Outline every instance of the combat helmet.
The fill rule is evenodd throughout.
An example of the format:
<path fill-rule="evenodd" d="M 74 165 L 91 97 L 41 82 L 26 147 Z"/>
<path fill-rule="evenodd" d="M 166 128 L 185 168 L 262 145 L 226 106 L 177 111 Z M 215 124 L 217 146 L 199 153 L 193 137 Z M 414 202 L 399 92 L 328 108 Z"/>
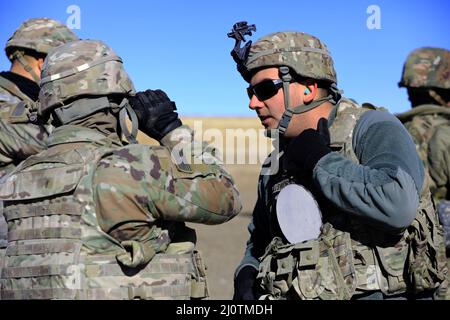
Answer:
<path fill-rule="evenodd" d="M 49 18 L 34 18 L 26 21 L 21 25 L 7 41 L 5 47 L 5 52 L 8 58 L 11 62 L 16 58 L 31 75 L 38 84 L 39 78 L 31 68 L 23 56 L 25 50 L 31 50 L 46 55 L 52 49 L 68 42 L 78 40 L 78 38 L 70 29 L 60 22 Z"/>
<path fill-rule="evenodd" d="M 401 79 L 399 83 L 398 82 L 399 87 L 418 88 L 427 88 L 429 95 L 442 105 L 444 106 L 447 104 L 435 90 L 436 89 L 450 90 L 450 51 L 442 48 L 423 47 L 415 50 L 409 54 L 404 65 Z"/>
<path fill-rule="evenodd" d="M 266 67 L 277 67 L 286 66 L 294 70 L 297 75 L 308 78 L 327 81 L 331 83 L 337 83 L 336 74 L 331 56 L 325 44 L 315 37 L 311 35 L 301 32 L 276 32 L 268 35 L 256 41 L 250 48 L 247 59 L 244 64 L 247 74 L 243 74 L 244 78 L 249 82 L 248 76 L 254 70 Z"/>
<path fill-rule="evenodd" d="M 404 65 L 401 79 L 399 83 L 399 87 L 413 87 L 417 88 L 421 87 L 432 88 L 450 89 L 450 51 L 445 49 L 438 48 L 424 47 L 415 50 L 409 54 Z"/>
<path fill-rule="evenodd" d="M 254 72 L 262 68 L 271 67 L 278 67 L 283 84 L 285 104 L 286 110 L 280 122 L 278 129 L 282 135 L 286 130 L 292 115 L 309 111 L 326 101 L 336 103 L 340 96 L 340 92 L 337 88 L 337 78 L 332 57 L 326 45 L 316 37 L 302 32 L 277 32 L 264 36 L 249 46 L 248 44 L 241 49 L 237 44 L 231 53 L 238 65 L 238 69 L 245 81 L 250 82 L 252 76 Z M 332 94 L 326 97 L 316 100 L 309 104 L 290 108 L 289 103 L 289 83 L 297 76 L 318 80 L 329 83 Z M 237 25 L 243 22 L 234 25 L 234 32 Z M 230 32 L 229 37 L 233 37 Z M 295 73 L 291 75 L 291 70 Z"/>
<path fill-rule="evenodd" d="M 63 45 L 50 51 L 45 59 L 41 74 L 38 113 L 41 117 L 54 110 L 61 123 L 67 123 L 106 108 L 110 107 L 107 96 L 114 95 L 122 98 L 121 108 L 121 128 L 126 110 L 131 115 L 133 124 L 137 124 L 137 119 L 126 98 L 130 95 L 135 94 L 134 86 L 123 66 L 122 60 L 111 48 L 101 41 L 95 40 L 78 40 Z M 87 97 L 91 98 L 89 103 L 76 101 Z M 137 127 L 132 130 L 137 132 Z M 126 128 L 121 129 L 127 132 Z"/>

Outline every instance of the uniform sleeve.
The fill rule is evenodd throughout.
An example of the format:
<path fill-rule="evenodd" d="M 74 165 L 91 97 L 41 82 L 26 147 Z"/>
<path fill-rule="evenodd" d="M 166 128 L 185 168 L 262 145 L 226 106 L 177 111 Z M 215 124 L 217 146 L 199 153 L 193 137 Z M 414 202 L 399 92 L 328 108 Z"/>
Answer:
<path fill-rule="evenodd" d="M 437 189 L 448 189 L 450 173 L 450 127 L 446 126 L 442 126 L 437 128 L 435 133 L 429 142 L 428 149 L 428 159 L 429 169 L 430 175 L 436 184 Z"/>
<path fill-rule="evenodd" d="M 409 226 L 415 217 L 424 178 L 423 166 L 416 152 L 415 146 L 408 132 L 396 118 L 387 112 L 375 111 L 368 111 L 360 119 L 353 133 L 353 144 L 355 153 L 361 164 L 352 162 L 336 152 L 332 152 L 321 159 L 314 169 L 313 177 L 315 182 L 319 187 L 327 199 L 344 212 L 364 219 L 372 225 L 386 231 L 398 232 Z"/>
<path fill-rule="evenodd" d="M 148 225 L 162 220 L 211 224 L 219 224 L 231 219 L 241 211 L 241 205 L 239 195 L 232 178 L 225 170 L 222 164 L 214 156 L 214 148 L 203 143 L 198 143 L 192 139 L 193 133 L 189 128 L 183 126 L 165 137 L 167 143 L 171 141 L 168 147 L 162 146 L 132 145 L 115 151 L 100 161 L 94 176 L 94 186 L 99 222 L 104 231 L 109 232 L 117 228 L 127 229 L 134 233 L 138 233 L 142 226 Z M 181 152 L 181 159 L 176 159 Z"/>
<path fill-rule="evenodd" d="M 264 194 L 262 188 L 262 180 L 260 176 L 258 187 L 258 198 L 254 208 L 251 221 L 248 226 L 248 231 L 250 236 L 247 242 L 244 256 L 237 268 L 234 275 L 235 278 L 240 270 L 246 266 L 251 266 L 258 270 L 259 268 L 259 262 L 258 258 L 264 254 L 267 246 L 271 241 L 269 229 L 269 225 L 267 208 L 264 204 Z"/>
<path fill-rule="evenodd" d="M 49 134 L 49 129 L 43 126 L 40 126 L 29 123 L 18 123 L 12 124 L 6 119 L 0 117 L 0 171 L 2 170 L 9 171 L 8 168 L 12 168 L 16 165 L 30 156 L 38 153 L 45 148 L 45 142 Z"/>

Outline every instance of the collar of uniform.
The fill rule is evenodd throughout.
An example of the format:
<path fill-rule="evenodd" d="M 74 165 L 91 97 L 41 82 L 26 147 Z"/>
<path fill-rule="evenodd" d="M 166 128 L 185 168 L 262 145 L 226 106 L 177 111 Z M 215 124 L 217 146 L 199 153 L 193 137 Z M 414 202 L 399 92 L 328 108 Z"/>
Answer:
<path fill-rule="evenodd" d="M 114 140 L 109 138 L 93 129 L 85 128 L 79 126 L 67 125 L 62 126 L 54 129 L 52 133 L 49 137 L 47 141 L 47 145 L 48 147 L 60 144 L 69 143 L 80 142 L 95 143 L 101 146 L 122 146 L 119 141 Z"/>
<path fill-rule="evenodd" d="M 20 91 L 32 100 L 35 101 L 38 99 L 39 91 L 39 86 L 36 82 L 16 73 L 10 71 L 0 72 L 0 76 L 8 80 L 14 84 Z M 8 91 L 8 88 L 4 88 L 7 89 Z"/>
<path fill-rule="evenodd" d="M 337 111 L 340 101 L 335 105 L 334 106 L 331 111 L 328 118 L 328 127 L 332 127 L 331 126 L 333 123 L 336 117 L 337 113 Z"/>

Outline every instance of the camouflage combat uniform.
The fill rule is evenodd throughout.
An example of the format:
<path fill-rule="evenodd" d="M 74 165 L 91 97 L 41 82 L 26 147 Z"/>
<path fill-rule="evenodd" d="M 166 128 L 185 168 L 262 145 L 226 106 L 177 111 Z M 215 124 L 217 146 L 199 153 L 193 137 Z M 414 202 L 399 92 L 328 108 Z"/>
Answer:
<path fill-rule="evenodd" d="M 331 57 L 326 47 L 319 39 L 303 33 L 289 32 L 279 32 L 262 38 L 251 46 L 247 59 L 243 62 L 244 78 L 249 81 L 252 71 L 267 67 L 278 67 L 283 83 L 290 83 L 283 66 L 287 66 L 299 76 L 330 82 L 332 94 L 324 99 L 335 105 L 329 117 L 330 146 L 333 151 L 320 159 L 313 170 L 312 181 L 282 154 L 279 163 L 279 172 L 274 175 L 261 175 L 258 186 L 258 197 L 249 228 L 250 236 L 244 257 L 236 272 L 247 266 L 257 269 L 262 299 L 360 299 L 366 297 L 381 299 L 421 294 L 431 297 L 439 286 L 444 285 L 446 272 L 442 229 L 431 201 L 428 187 L 423 178 L 423 167 L 408 132 L 395 117 L 387 112 L 360 107 L 353 101 L 336 95 L 336 75 Z M 323 224 L 319 238 L 289 245 L 285 240 L 278 224 L 276 208 L 278 194 L 289 184 L 302 184 L 315 195 L 322 213 Z M 281 134 L 287 128 L 290 115 L 310 110 L 311 106 L 302 105 L 291 109 L 287 106 L 287 111 L 280 122 Z M 285 151 L 290 142 L 282 136 L 280 140 L 281 151 Z M 285 102 L 288 94 L 284 85 Z"/>
<path fill-rule="evenodd" d="M 39 126 L 34 123 L 35 115 L 31 114 L 35 106 L 35 101 L 22 92 L 15 83 L 0 76 L 0 178 L 10 171 L 25 158 L 42 150 L 45 139 L 51 130 L 51 126 Z M 17 60 L 32 76 L 38 84 L 40 76 L 34 74 L 23 57 L 25 50 L 47 55 L 49 50 L 70 41 L 77 40 L 77 36 L 63 24 L 55 20 L 44 18 L 36 18 L 25 21 L 6 42 L 5 51 L 10 61 Z"/>
<path fill-rule="evenodd" d="M 429 180 L 431 193 L 439 212 L 440 218 L 445 228 L 447 257 L 450 253 L 450 145 L 450 110 L 446 102 L 436 93 L 435 88 L 450 91 L 450 50 L 436 48 L 420 48 L 412 52 L 408 57 L 403 70 L 402 78 L 399 84 L 400 87 L 427 89 L 431 98 L 435 99 L 435 103 L 425 104 L 415 106 L 409 111 L 397 115 L 413 137 L 418 153 L 424 164 Z M 446 260 L 450 266 L 450 257 Z M 446 298 L 450 299 L 450 292 Z"/>
<path fill-rule="evenodd" d="M 133 145 L 123 146 L 116 132 L 117 120 L 113 114 L 121 114 L 127 107 L 127 95 L 134 93 L 134 88 L 124 69 L 120 58 L 108 47 L 100 41 L 76 41 L 58 48 L 48 55 L 42 72 L 39 113 L 44 114 L 50 112 L 63 124 L 53 131 L 48 140 L 47 149 L 21 163 L 0 190 L 0 198 L 5 201 L 5 214 L 8 224 L 9 239 L 1 283 L 2 299 L 178 299 L 203 298 L 208 296 L 203 262 L 195 247 L 195 231 L 186 227 L 185 222 L 212 224 L 222 223 L 234 217 L 242 207 L 231 177 L 212 154 L 214 150 L 206 144 L 194 141 L 192 129 L 183 126 L 172 131 L 160 141 L 162 146 Z M 112 102 L 108 97 L 121 98 L 120 103 Z M 70 103 L 61 107 L 61 102 L 71 98 Z"/>
<path fill-rule="evenodd" d="M 0 182 L 23 160 L 29 156 L 37 153 L 43 149 L 45 140 L 53 128 L 49 125 L 38 125 L 35 121 L 37 116 L 33 114 L 35 107 L 35 100 L 20 90 L 18 85 L 0 74 Z M 6 42 L 5 51 L 10 61 L 17 60 L 32 76 L 35 82 L 39 83 L 39 76 L 32 71 L 24 56 L 25 50 L 47 55 L 50 49 L 70 41 L 78 39 L 76 35 L 60 22 L 46 18 L 38 18 L 25 21 Z M 2 257 L 7 240 L 7 229 L 5 221 L 0 209 L 0 273 L 1 275 Z"/>

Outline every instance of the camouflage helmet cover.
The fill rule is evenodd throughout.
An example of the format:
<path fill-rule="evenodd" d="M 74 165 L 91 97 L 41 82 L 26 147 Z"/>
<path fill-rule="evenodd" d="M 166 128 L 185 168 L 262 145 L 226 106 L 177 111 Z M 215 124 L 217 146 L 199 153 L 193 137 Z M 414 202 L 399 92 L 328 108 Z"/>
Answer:
<path fill-rule="evenodd" d="M 121 58 L 109 47 L 101 41 L 93 40 L 78 40 L 61 46 L 50 51 L 45 60 L 42 70 L 42 78 L 40 84 L 41 89 L 39 95 L 40 104 L 38 113 L 42 114 L 64 104 L 64 102 L 75 97 L 88 95 L 93 96 L 103 96 L 113 94 L 120 94 L 127 95 L 135 92 L 133 84 L 123 67 Z"/>
<path fill-rule="evenodd" d="M 251 45 L 248 57 L 245 63 L 246 69 L 250 72 L 256 69 L 273 66 L 287 66 L 293 69 L 299 75 L 303 77 L 337 83 L 337 79 L 332 58 L 325 44 L 317 38 L 311 35 L 300 32 L 276 32 L 268 35 L 258 40 Z M 248 78 L 244 80 L 251 81 Z"/>
<path fill-rule="evenodd" d="M 21 25 L 7 41 L 5 47 L 5 51 L 9 59 L 12 60 L 12 55 L 16 48 L 20 48 L 33 50 L 39 53 L 46 54 L 52 49 L 68 42 L 77 40 L 79 39 L 70 29 L 60 22 L 49 18 L 34 18 L 26 21 Z"/>
<path fill-rule="evenodd" d="M 445 49 L 437 48 L 426 47 L 417 49 L 410 53 L 404 65 L 401 81 L 399 83 L 399 87 L 430 87 L 446 89 L 450 89 L 450 51 Z"/>

